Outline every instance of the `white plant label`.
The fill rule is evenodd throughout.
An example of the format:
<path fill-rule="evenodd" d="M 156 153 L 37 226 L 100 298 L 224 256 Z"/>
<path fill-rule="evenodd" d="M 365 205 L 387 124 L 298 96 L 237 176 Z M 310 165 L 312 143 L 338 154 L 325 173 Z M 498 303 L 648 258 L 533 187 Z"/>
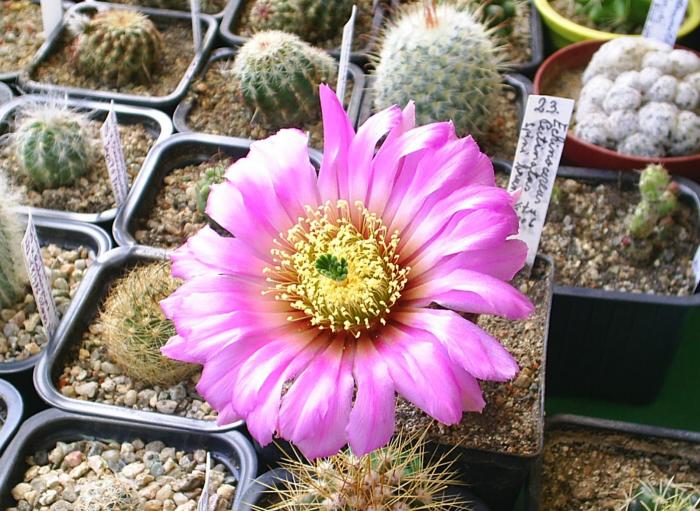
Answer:
<path fill-rule="evenodd" d="M 515 206 L 520 220 L 520 228 L 518 238 L 526 242 L 528 249 L 526 264 L 531 269 L 534 262 L 546 216 L 549 203 L 574 105 L 574 100 L 557 97 L 538 95 L 529 95 L 519 137 L 508 188 L 510 192 L 520 191 L 520 196 Z"/>
<path fill-rule="evenodd" d="M 191 9 L 191 13 L 193 33 L 193 40 L 195 53 L 198 54 L 201 52 L 202 43 L 201 24 L 200 16 L 201 10 L 200 0 L 190 0 Z"/>
<path fill-rule="evenodd" d="M 128 194 L 129 189 L 127 173 L 127 169 L 121 143 L 116 115 L 114 111 L 112 102 L 107 116 L 100 129 L 104 155 L 108 170 L 115 199 L 117 206 L 123 204 Z"/>
<path fill-rule="evenodd" d="M 27 271 L 38 311 L 48 339 L 54 335 L 59 323 L 59 317 L 55 302 L 52 293 L 51 283 L 46 273 L 37 234 L 30 213 L 27 223 L 26 231 L 22 240 L 22 245 Z"/>
<path fill-rule="evenodd" d="M 338 77 L 336 91 L 337 96 L 341 103 L 344 102 L 347 80 L 349 62 L 352 46 L 352 42 L 354 30 L 355 19 L 356 19 L 357 8 L 354 4 L 352 10 L 349 20 L 345 25 L 343 29 L 340 58 L 339 60 Z"/>
<path fill-rule="evenodd" d="M 197 511 L 208 511 L 210 506 L 209 505 L 209 490 L 211 471 L 211 461 L 210 454 L 211 453 L 207 452 L 206 461 L 205 480 L 203 489 L 198 502 Z"/>
<path fill-rule="evenodd" d="M 694 286 L 693 291 L 697 290 L 700 285 L 700 246 L 699 246 L 694 256 L 692 263 L 692 268 L 694 279 Z"/>
<path fill-rule="evenodd" d="M 673 46 L 676 40 L 677 34 L 685 16 L 688 0 L 653 0 L 647 16 L 645 24 L 642 33 L 643 37 L 656 40 L 667 44 Z"/>
<path fill-rule="evenodd" d="M 44 36 L 48 37 L 52 33 L 61 22 L 63 15 L 63 11 L 62 0 L 40 0 Z"/>

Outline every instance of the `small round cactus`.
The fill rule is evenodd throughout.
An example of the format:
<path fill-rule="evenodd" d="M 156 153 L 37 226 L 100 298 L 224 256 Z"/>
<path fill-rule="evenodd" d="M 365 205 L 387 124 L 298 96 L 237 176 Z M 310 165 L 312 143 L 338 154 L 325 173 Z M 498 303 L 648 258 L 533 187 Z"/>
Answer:
<path fill-rule="evenodd" d="M 587 16 L 591 23 L 600 29 L 621 33 L 638 33 L 644 24 L 646 16 L 651 4 L 651 0 L 575 0 L 576 11 Z"/>
<path fill-rule="evenodd" d="M 688 484 L 677 484 L 671 479 L 667 481 L 658 483 L 651 483 L 647 481 L 642 481 L 636 491 L 626 497 L 624 504 L 621 509 L 628 511 L 695 511 L 700 510 L 700 489 Z"/>
<path fill-rule="evenodd" d="M 72 508 L 75 511 L 136 511 L 142 508 L 136 489 L 118 477 L 106 476 L 102 476 L 102 478 L 89 481 L 83 484 L 78 488 L 79 495 Z"/>
<path fill-rule="evenodd" d="M 94 155 L 93 142 L 88 130 L 88 119 L 86 115 L 72 110 L 59 104 L 36 104 L 22 111 L 10 136 L 20 168 L 31 180 L 38 189 L 55 188 L 71 184 L 88 171 Z"/>
<path fill-rule="evenodd" d="M 209 194 L 211 190 L 211 186 L 222 182 L 227 168 L 226 162 L 220 162 L 215 165 L 206 169 L 204 174 L 196 184 L 193 191 L 197 206 L 198 211 L 202 214 L 205 214 L 205 211 Z"/>
<path fill-rule="evenodd" d="M 153 23 L 144 15 L 136 11 L 123 9 L 112 9 L 99 12 L 91 18 L 76 18 L 72 24 L 76 37 L 73 44 L 74 57 L 80 72 L 110 86 L 120 87 L 128 84 L 149 82 L 161 59 L 161 35 Z"/>
<path fill-rule="evenodd" d="M 304 40 L 316 44 L 324 42 L 336 36 L 350 17 L 353 3 L 351 0 L 256 0 L 251 10 L 249 20 L 252 29 L 256 32 L 260 31 L 279 30 L 295 34 Z"/>
<path fill-rule="evenodd" d="M 178 282 L 170 276 L 169 264 L 164 263 L 154 263 L 134 268 L 125 276 L 114 283 L 112 291 L 107 299 L 100 319 L 104 329 L 104 340 L 108 353 L 127 375 L 140 382 L 153 385 L 172 385 L 189 377 L 197 370 L 198 366 L 175 361 L 163 356 L 160 351 L 170 338 L 176 334 L 174 326 L 162 313 L 159 302 L 169 296 L 178 286 Z"/>
<path fill-rule="evenodd" d="M 267 126 L 289 126 L 298 125 L 318 119 L 320 114 L 319 84 L 334 82 L 337 75 L 336 61 L 322 50 L 313 47 L 303 41 L 297 36 L 278 31 L 258 32 L 240 49 L 232 67 L 232 72 L 239 84 L 241 94 L 245 102 L 254 113 L 254 118 L 261 117 Z"/>
<path fill-rule="evenodd" d="M 0 180 L 0 308 L 6 308 L 16 304 L 20 300 L 24 298 L 28 282 L 25 269 L 21 243 L 23 233 L 17 216 L 13 211 L 14 200 L 7 192 L 7 184 Z"/>
<path fill-rule="evenodd" d="M 492 117 L 495 101 L 502 86 L 503 53 L 493 42 L 491 36 L 493 29 L 488 29 L 476 19 L 472 12 L 447 4 L 424 10 L 422 5 L 416 4 L 408 6 L 384 35 L 376 65 L 374 91 L 374 105 L 376 109 L 383 109 L 393 104 L 403 105 L 415 100 L 417 123 L 452 120 L 459 134 L 479 134 L 487 128 Z"/>
<path fill-rule="evenodd" d="M 293 511 L 371 511 L 377 510 L 402 511 L 417 509 L 440 511 L 468 509 L 463 498 L 446 496 L 444 492 L 448 485 L 455 483 L 450 462 L 442 458 L 424 462 L 425 443 L 421 432 L 409 436 L 398 434 L 388 446 L 358 458 L 347 450 L 325 459 L 308 462 L 289 454 L 280 464 L 293 478 L 269 490 L 277 504 L 274 509 Z"/>

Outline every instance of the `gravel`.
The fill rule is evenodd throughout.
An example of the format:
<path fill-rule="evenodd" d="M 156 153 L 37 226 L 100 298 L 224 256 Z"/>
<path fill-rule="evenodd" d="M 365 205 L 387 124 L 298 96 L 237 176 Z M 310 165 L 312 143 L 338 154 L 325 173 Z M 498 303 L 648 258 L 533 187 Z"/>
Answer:
<path fill-rule="evenodd" d="M 47 341 L 44 329 L 29 285 L 25 298 L 13 307 L 0 310 L 0 362 L 7 362 L 24 359 L 37 354 L 45 347 Z M 63 315 L 69 306 L 70 302 L 94 257 L 87 248 L 81 247 L 69 250 L 53 245 L 42 247 L 42 254 L 46 270 L 52 285 L 52 293 L 55 299 L 59 315 Z"/>
<path fill-rule="evenodd" d="M 115 484 L 115 479 L 137 499 L 139 511 L 195 511 L 204 486 L 206 467 L 206 450 L 188 452 L 169 447 L 159 440 L 147 443 L 137 438 L 129 442 L 121 442 L 110 440 L 80 440 L 72 442 L 59 442 L 51 449 L 38 451 L 26 459 L 28 467 L 21 482 L 12 488 L 11 495 L 17 504 L 6 511 L 72 511 L 82 492 L 94 486 L 97 480 Z M 208 511 L 222 511 L 230 509 L 236 492 L 236 480 L 224 465 L 212 459 L 209 493 Z"/>
<path fill-rule="evenodd" d="M 44 40 L 40 6 L 28 0 L 5 0 L 0 2 L 0 72 L 6 72 L 19 71 L 27 65 Z"/>

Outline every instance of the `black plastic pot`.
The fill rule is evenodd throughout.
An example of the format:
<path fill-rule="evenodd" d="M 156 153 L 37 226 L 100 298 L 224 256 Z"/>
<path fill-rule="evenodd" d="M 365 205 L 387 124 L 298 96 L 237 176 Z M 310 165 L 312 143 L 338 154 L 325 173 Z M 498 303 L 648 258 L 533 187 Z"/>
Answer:
<path fill-rule="evenodd" d="M 365 86 L 365 76 L 361 69 L 355 64 L 350 64 L 348 70 L 349 84 L 352 84 L 352 90 L 351 95 L 347 109 L 348 115 L 356 127 L 361 106 L 361 102 Z M 190 112 L 193 106 L 192 102 L 186 96 L 177 106 L 173 115 L 173 122 L 175 127 L 178 132 L 189 132 L 193 131 L 189 126 L 187 120 Z M 224 61 L 235 58 L 238 46 L 237 44 L 236 48 L 219 48 L 213 51 L 211 56 L 198 75 L 198 77 L 203 77 L 214 63 L 218 61 Z"/>
<path fill-rule="evenodd" d="M 532 91 L 532 82 L 525 76 L 518 74 L 505 74 L 502 82 L 511 87 L 515 91 L 518 108 L 518 127 L 522 122 L 527 100 Z M 366 90 L 362 100 L 359 116 L 358 125 L 362 125 L 374 112 L 373 101 L 373 93 L 374 77 L 370 75 L 366 77 Z"/>
<path fill-rule="evenodd" d="M 218 21 L 220 21 L 224 14 L 225 8 L 220 11 L 215 13 L 205 13 L 212 17 Z M 175 9 L 176 12 L 182 12 L 187 13 L 191 12 L 189 10 L 185 10 Z M 90 3 L 91 3 L 97 0 L 85 0 L 85 2 Z M 112 2 L 116 4 L 120 4 L 120 2 Z M 230 2 L 232 0 L 229 0 L 229 4 Z"/>
<path fill-rule="evenodd" d="M 2 401 L 6 409 L 6 416 L 4 422 L 0 420 L 0 453 L 2 453 L 5 447 L 9 442 L 17 429 L 22 419 L 24 411 L 24 407 L 22 397 L 16 388 L 4 380 L 0 379 L 0 401 Z"/>
<path fill-rule="evenodd" d="M 656 397 L 664 381 L 679 344 L 683 325 L 690 312 L 700 308 L 700 294 L 681 297 L 592 289 L 555 284 L 549 335 L 547 374 L 547 395 L 599 398 L 636 404 L 648 403 Z M 565 167 L 561 167 L 557 176 L 597 183 L 626 183 L 635 187 L 639 176 L 633 173 Z M 674 177 L 680 188 L 681 199 L 695 208 L 700 220 L 700 185 L 681 177 Z"/>
<path fill-rule="evenodd" d="M 83 416 L 52 409 L 40 413 L 29 419 L 24 423 L 0 460 L 0 504 L 3 509 L 13 506 L 13 500 L 10 494 L 11 489 L 22 480 L 27 467 L 24 460 L 39 449 L 51 449 L 58 441 L 67 442 L 83 439 L 96 439 L 122 441 L 131 441 L 138 438 L 145 442 L 160 440 L 167 445 L 177 449 L 190 451 L 203 449 L 211 453 L 212 458 L 225 465 L 238 481 L 236 495 L 232 509 L 236 510 L 241 498 L 257 471 L 257 460 L 250 444 L 242 434 L 236 431 L 231 431 L 223 433 L 197 432 L 180 429 L 165 425 L 156 425 L 135 424 L 124 420 Z"/>
<path fill-rule="evenodd" d="M 106 232 L 96 226 L 45 217 L 38 215 L 31 215 L 41 244 L 55 244 L 66 249 L 73 249 L 82 245 L 90 250 L 96 258 L 110 249 L 112 242 Z M 24 398 L 25 410 L 28 415 L 45 408 L 43 401 L 39 398 L 33 386 L 32 373 L 34 367 L 43 356 L 43 352 L 25 359 L 7 362 L 0 362 L 0 376 L 14 385 L 21 393 Z M 49 350 L 56 338 L 48 340 L 45 350 Z M 20 213 L 23 222 L 26 222 L 27 215 Z M 91 270 L 84 275 L 86 280 Z M 77 291 L 76 298 L 81 293 Z"/>
<path fill-rule="evenodd" d="M 236 46 L 240 46 L 249 40 L 249 38 L 234 33 L 234 27 L 238 24 L 243 13 L 246 1 L 251 0 L 230 0 L 227 5 L 219 27 L 219 34 L 222 40 L 227 44 Z M 372 32 L 366 35 L 366 43 L 361 50 L 351 52 L 350 57 L 351 62 L 360 65 L 367 64 L 369 55 L 374 50 L 374 45 L 384 21 L 384 9 L 380 2 L 375 2 L 377 5 L 374 12 L 372 28 Z M 340 47 L 329 51 L 335 58 L 340 58 Z M 355 39 L 359 36 L 355 33 Z"/>
<path fill-rule="evenodd" d="M 632 423 L 565 414 L 559 414 L 547 419 L 546 424 L 547 431 L 570 428 L 583 429 L 599 432 L 621 433 L 633 437 L 640 437 L 664 439 L 686 442 L 690 444 L 700 444 L 700 433 L 681 430 L 670 429 Z M 539 499 L 542 486 L 542 460 L 539 460 L 538 464 L 532 472 L 527 489 L 526 502 L 526 511 L 540 511 Z M 639 456 L 652 457 L 654 453 L 640 452 Z"/>
<path fill-rule="evenodd" d="M 168 116 L 158 110 L 124 105 L 114 103 L 113 107 L 119 123 L 124 125 L 133 124 L 143 124 L 149 132 L 155 139 L 153 146 L 162 141 L 172 134 L 173 130 L 172 122 Z M 83 213 L 27 207 L 20 207 L 21 211 L 26 212 L 30 210 L 35 214 L 52 217 L 57 219 L 90 223 L 108 227 L 116 215 L 117 208 L 112 208 L 96 213 Z M 0 135 L 9 132 L 16 111 L 31 103 L 44 103 L 51 100 L 45 96 L 39 95 L 25 95 L 16 98 L 10 102 L 0 106 Z M 67 104 L 71 107 L 89 113 L 92 118 L 102 122 L 109 112 L 110 104 L 108 103 L 75 99 L 66 99 Z"/>
<path fill-rule="evenodd" d="M 175 89 L 165 96 L 150 96 L 51 84 L 36 81 L 33 77 L 35 69 L 54 52 L 58 50 L 63 31 L 68 29 L 66 25 L 67 16 L 41 47 L 26 70 L 19 77 L 19 82 L 22 88 L 29 91 L 73 96 L 104 101 L 113 101 L 138 106 L 155 108 L 168 111 L 175 107 L 185 93 L 197 71 L 204 62 L 206 55 L 212 46 L 216 32 L 217 22 L 212 16 L 201 14 L 202 32 L 202 51 L 194 56 L 188 68 Z M 136 10 L 146 15 L 157 25 L 187 22 L 191 23 L 191 15 L 185 12 L 136 7 L 125 5 L 94 1 L 77 4 L 70 9 L 70 13 L 84 13 L 111 9 Z"/>
<path fill-rule="evenodd" d="M 253 481 L 241 499 L 241 504 L 237 511 L 252 511 L 260 508 L 264 509 L 268 506 L 274 505 L 273 498 L 267 494 L 273 489 L 283 487 L 284 483 L 293 480 L 292 474 L 283 468 L 278 468 L 264 473 Z M 469 510 L 473 511 L 489 511 L 489 509 L 484 503 L 465 488 L 456 486 L 451 486 L 445 493 L 451 497 L 461 497 L 470 504 Z"/>
<path fill-rule="evenodd" d="M 529 2 L 530 18 L 530 28 L 531 38 L 530 43 L 531 53 L 531 57 L 529 61 L 521 63 L 516 63 L 510 66 L 513 71 L 519 73 L 532 77 L 544 59 L 544 38 L 541 17 L 533 2 Z"/>
<path fill-rule="evenodd" d="M 168 259 L 168 251 L 135 245 L 131 247 L 114 249 L 96 261 L 79 290 L 56 333 L 54 341 L 35 367 L 34 376 L 34 384 L 40 396 L 51 406 L 74 413 L 105 417 L 109 419 L 122 419 L 140 423 L 209 432 L 235 429 L 241 425 L 242 421 L 224 426 L 218 426 L 215 421 L 210 421 L 164 414 L 153 411 L 143 411 L 115 405 L 80 400 L 64 396 L 56 386 L 56 382 L 62 371 L 64 360 L 74 355 L 85 332 L 98 313 L 99 308 L 113 281 L 137 264 Z"/>
<path fill-rule="evenodd" d="M 220 154 L 235 158 L 245 157 L 253 140 L 194 133 L 176 134 L 156 147 L 149 156 L 142 171 L 134 184 L 125 204 L 119 211 L 113 226 L 113 235 L 119 246 L 130 246 L 138 244 L 134 237 L 138 219 L 148 218 L 148 213 L 154 202 L 165 176 L 175 169 L 209 160 L 215 155 Z M 320 165 L 321 156 L 311 149 L 310 154 L 313 163 Z"/>

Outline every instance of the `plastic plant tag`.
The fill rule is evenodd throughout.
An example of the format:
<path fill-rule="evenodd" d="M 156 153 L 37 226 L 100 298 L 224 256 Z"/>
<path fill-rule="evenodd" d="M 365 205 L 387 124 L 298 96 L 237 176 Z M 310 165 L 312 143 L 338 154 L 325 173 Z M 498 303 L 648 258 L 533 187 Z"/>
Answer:
<path fill-rule="evenodd" d="M 336 94 L 341 103 L 344 103 L 349 62 L 352 45 L 353 33 L 357 10 L 357 8 L 354 4 L 352 10 L 349 20 L 345 25 L 343 30 L 340 59 L 339 60 L 338 77 L 336 89 Z"/>
<path fill-rule="evenodd" d="M 100 129 L 104 155 L 108 170 L 115 199 L 117 206 L 123 204 L 128 194 L 129 189 L 126 163 L 123 154 L 116 115 L 113 109 L 113 101 L 106 118 Z"/>
<path fill-rule="evenodd" d="M 692 263 L 692 268 L 694 279 L 694 284 L 693 291 L 696 292 L 700 291 L 700 246 L 699 246 L 694 256 Z"/>
<path fill-rule="evenodd" d="M 557 97 L 538 95 L 530 95 L 526 107 L 508 187 L 509 192 L 521 191 L 515 207 L 520 219 L 520 228 L 518 238 L 526 242 L 528 249 L 526 266 L 531 269 L 534 262 L 543 228 L 552 191 L 574 105 L 574 100 Z"/>
<path fill-rule="evenodd" d="M 41 6 L 42 22 L 44 35 L 47 37 L 52 33 L 61 22 L 63 15 L 63 11 L 62 0 L 41 0 L 40 4 Z"/>
<path fill-rule="evenodd" d="M 41 249 L 32 217 L 30 212 L 28 219 L 26 231 L 22 240 L 22 245 L 27 271 L 34 297 L 41 320 L 46 332 L 46 336 L 49 340 L 54 334 L 59 324 L 59 317 L 55 302 L 53 297 L 51 284 L 45 270 Z"/>
<path fill-rule="evenodd" d="M 685 16 L 688 0 L 653 0 L 647 16 L 645 24 L 642 33 L 643 37 L 656 40 L 673 46 L 676 40 L 677 34 Z"/>
<path fill-rule="evenodd" d="M 205 480 L 203 489 L 199 499 L 197 507 L 197 511 L 208 511 L 209 507 L 209 489 L 211 470 L 211 460 L 210 453 L 207 451 L 206 462 Z"/>
<path fill-rule="evenodd" d="M 190 0 L 191 12 L 193 35 L 193 40 L 195 53 L 197 54 L 201 53 L 202 41 L 201 26 L 200 15 L 201 9 L 200 0 Z"/>

